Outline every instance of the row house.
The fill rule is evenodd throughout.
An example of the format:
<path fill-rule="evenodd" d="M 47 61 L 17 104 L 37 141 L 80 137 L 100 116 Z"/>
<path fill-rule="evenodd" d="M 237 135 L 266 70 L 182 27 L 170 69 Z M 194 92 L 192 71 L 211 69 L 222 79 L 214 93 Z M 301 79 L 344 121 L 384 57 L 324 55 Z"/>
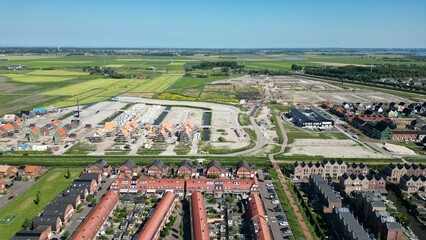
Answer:
<path fill-rule="evenodd" d="M 196 166 L 195 168 L 189 160 L 183 160 L 179 165 L 174 171 L 175 175 L 179 177 L 190 178 L 198 178 L 200 174 L 199 173 Z"/>
<path fill-rule="evenodd" d="M 52 232 L 51 227 L 46 225 L 42 225 L 32 230 L 24 230 L 18 231 L 15 235 L 11 240 L 29 240 L 27 239 L 47 240 L 51 238 Z"/>
<path fill-rule="evenodd" d="M 207 216 L 204 197 L 202 196 L 204 195 L 199 192 L 194 192 L 191 197 L 190 200 L 190 210 L 191 224 L 192 228 L 191 235 L 192 239 L 195 239 L 210 240 L 209 227 L 208 228 Z"/>
<path fill-rule="evenodd" d="M 307 163 L 303 162 L 301 163 L 295 162 L 292 166 L 292 173 L 293 177 L 295 177 L 299 180 L 307 181 L 312 174 L 317 174 L 325 178 L 331 177 L 334 180 L 336 180 L 345 173 L 348 171 L 349 166 L 341 160 L 322 160 L 324 161 L 313 163 L 311 162 Z"/>
<path fill-rule="evenodd" d="M 142 173 L 142 167 L 138 166 L 133 160 L 126 160 L 123 164 L 116 167 L 115 168 L 115 173 L 120 176 L 129 177 L 136 176 Z"/>
<path fill-rule="evenodd" d="M 408 177 L 413 176 L 426 176 L 426 169 L 424 165 L 422 164 L 408 163 L 400 164 L 402 163 L 395 164 L 391 163 L 386 167 L 385 172 L 387 176 L 387 181 L 394 183 L 399 183 L 402 176 L 407 175 Z"/>
<path fill-rule="evenodd" d="M 226 177 L 228 175 L 227 172 L 226 168 L 222 167 L 220 163 L 217 161 L 213 160 L 207 164 L 205 174 L 207 177 L 220 178 Z"/>
<path fill-rule="evenodd" d="M 147 170 L 146 174 L 149 176 L 153 176 L 161 178 L 161 177 L 166 176 L 169 172 L 169 167 L 164 164 L 165 163 L 160 160 L 155 160 Z"/>
<path fill-rule="evenodd" d="M 417 141 L 418 139 L 418 132 L 415 130 L 392 130 L 392 136 L 393 140 L 404 141 Z"/>
<path fill-rule="evenodd" d="M 146 193 L 167 192 L 172 192 L 181 197 L 185 196 L 184 195 L 185 187 L 185 180 L 183 179 L 161 178 L 162 179 L 148 178 L 121 178 L 116 178 L 111 185 L 111 190 L 118 190 L 122 193 L 135 193 L 139 192 Z"/>
<path fill-rule="evenodd" d="M 422 175 L 421 176 L 417 176 L 411 175 L 413 176 L 403 175 L 405 176 L 401 177 L 400 183 L 400 187 L 402 191 L 407 193 L 412 194 L 417 192 L 420 190 L 424 190 L 426 186 L 426 176 Z"/>
<path fill-rule="evenodd" d="M 355 218 L 348 208 L 339 208 L 335 207 L 331 212 L 330 216 L 328 220 L 330 224 L 336 232 L 338 239 L 353 240 L 371 240 L 371 239 L 366 231 L 359 223 Z"/>
<path fill-rule="evenodd" d="M 88 165 L 85 169 L 85 172 L 90 173 L 100 173 L 105 176 L 107 176 L 111 174 L 112 170 L 112 168 L 105 160 L 101 159 L 99 160 L 98 160 L 93 164 Z"/>
<path fill-rule="evenodd" d="M 238 178 L 244 179 L 248 179 L 253 178 L 256 176 L 257 172 L 257 170 L 249 165 L 246 161 L 239 161 L 237 164 L 236 170 L 234 175 Z"/>
<path fill-rule="evenodd" d="M 354 203 L 358 217 L 378 236 L 380 235 L 382 240 L 386 240 L 390 239 L 394 240 L 403 240 L 403 232 L 401 224 L 396 221 L 386 210 L 386 206 L 384 202 L 381 197 L 380 193 L 368 192 L 359 192 L 354 194 Z"/>
<path fill-rule="evenodd" d="M 268 220 L 267 220 L 265 212 L 263 208 L 262 200 L 260 198 L 258 194 L 250 194 L 250 197 L 248 201 L 248 222 L 250 230 L 251 239 L 268 240 L 272 240 L 271 234 L 269 230 Z"/>
<path fill-rule="evenodd" d="M 51 228 L 52 233 L 57 234 L 59 233 L 63 224 L 59 216 L 56 216 L 48 217 L 39 216 L 35 218 L 33 222 L 33 228 L 35 229 L 41 226 L 50 226 Z"/>
<path fill-rule="evenodd" d="M 334 208 L 338 208 L 342 207 L 342 203 L 340 198 L 338 195 L 330 186 L 325 180 L 322 176 L 315 174 L 311 174 L 309 180 L 310 184 L 314 187 L 315 191 L 320 197 L 320 201 L 322 205 L 322 211 L 325 213 L 330 213 L 332 212 Z"/>
<path fill-rule="evenodd" d="M 97 235 L 99 231 L 103 226 L 105 222 L 116 207 L 119 201 L 119 197 L 117 192 L 113 191 L 108 191 L 100 200 L 99 202 L 86 218 L 83 222 L 78 228 L 72 235 L 70 239 L 72 240 L 91 239 L 96 239 Z"/>
<path fill-rule="evenodd" d="M 166 141 L 174 136 L 173 125 L 171 122 L 162 122 L 160 126 L 157 127 L 155 126 L 148 125 L 144 128 L 150 132 L 147 137 L 147 138 L 152 140 L 154 142 L 166 142 Z"/>
<path fill-rule="evenodd" d="M 343 192 L 350 193 L 356 191 L 366 191 L 385 192 L 386 181 L 385 177 L 380 174 L 370 175 L 371 174 L 366 175 L 358 174 L 360 175 L 352 174 L 348 174 L 344 173 L 340 178 L 340 185 Z"/>
<path fill-rule="evenodd" d="M 45 207 L 41 216 L 44 217 L 59 217 L 62 223 L 62 224 L 67 223 L 73 214 L 75 210 L 72 206 L 71 204 L 62 204 L 50 203 Z"/>
<path fill-rule="evenodd" d="M 136 239 L 137 240 L 155 240 L 159 239 L 161 231 L 167 223 L 169 218 L 177 203 L 177 199 L 173 193 L 167 192 L 163 197 L 153 212 L 151 216 L 147 221 Z"/>

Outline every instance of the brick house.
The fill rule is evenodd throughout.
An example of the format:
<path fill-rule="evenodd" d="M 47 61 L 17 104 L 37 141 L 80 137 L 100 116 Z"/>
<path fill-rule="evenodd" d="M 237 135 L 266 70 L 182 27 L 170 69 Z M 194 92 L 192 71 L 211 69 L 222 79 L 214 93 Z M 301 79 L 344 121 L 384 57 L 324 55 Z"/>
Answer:
<path fill-rule="evenodd" d="M 188 160 L 183 160 L 175 171 L 175 175 L 179 177 L 183 177 L 187 178 L 198 177 L 199 175 L 196 167 L 193 167 L 192 163 Z"/>
<path fill-rule="evenodd" d="M 413 175 L 411 176 L 405 175 L 401 177 L 400 182 L 400 187 L 402 191 L 407 193 L 412 194 L 417 192 L 420 190 L 425 188 L 426 186 L 426 176 L 420 175 L 422 176 L 417 176 Z"/>
<path fill-rule="evenodd" d="M 236 171 L 235 172 L 235 176 L 242 179 L 247 179 L 255 177 L 257 173 L 256 169 L 251 167 L 250 166 L 247 162 L 243 161 L 239 161 L 241 162 L 238 162 Z"/>
<path fill-rule="evenodd" d="M 12 177 L 10 176 L 15 176 L 18 172 L 18 168 L 14 166 L 6 165 L 0 165 L 0 176 L 4 177 L 5 178 Z"/>
<path fill-rule="evenodd" d="M 407 175 L 408 177 L 413 176 L 426 176 L 426 167 L 422 164 L 408 163 L 400 164 L 402 163 L 395 164 L 391 163 L 386 167 L 385 172 L 387 176 L 387 181 L 389 181 L 393 183 L 399 183 L 402 176 Z"/>
<path fill-rule="evenodd" d="M 90 165 L 86 167 L 85 172 L 90 173 L 100 173 L 105 176 L 110 175 L 112 171 L 112 168 L 105 160 L 101 159 L 99 160 L 97 160 L 94 164 L 90 164 Z"/>
<path fill-rule="evenodd" d="M 134 161 L 130 160 L 126 160 L 123 165 L 121 165 L 115 168 L 115 170 L 116 174 L 121 176 L 130 177 L 139 175 L 142 171 L 142 167 L 138 166 Z"/>
<path fill-rule="evenodd" d="M 67 223 L 69 219 L 70 219 L 74 212 L 74 209 L 71 204 L 61 204 L 49 203 L 44 209 L 42 215 L 42 217 L 58 217 L 61 219 L 62 223 Z"/>
<path fill-rule="evenodd" d="M 162 177 L 168 174 L 169 170 L 169 167 L 164 164 L 161 160 L 155 160 L 147 170 L 147 175 L 149 176 Z"/>
<path fill-rule="evenodd" d="M 206 167 L 205 175 L 208 177 L 226 177 L 226 173 L 227 173 L 226 169 L 222 167 L 220 163 L 214 160 L 210 162 L 209 162 L 207 166 Z"/>

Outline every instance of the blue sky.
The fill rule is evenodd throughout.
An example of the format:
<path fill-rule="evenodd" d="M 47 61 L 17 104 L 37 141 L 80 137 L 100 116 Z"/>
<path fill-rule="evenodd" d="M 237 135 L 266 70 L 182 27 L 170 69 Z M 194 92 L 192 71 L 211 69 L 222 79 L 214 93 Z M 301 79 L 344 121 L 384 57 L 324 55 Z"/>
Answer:
<path fill-rule="evenodd" d="M 33 0 L 27 1 L 13 0 L 0 3 L 0 46 L 59 46 L 94 47 L 132 47 L 203 48 L 254 48 L 339 47 L 351 48 L 376 47 L 391 48 L 395 47 L 410 48 L 426 48 L 426 0 L 359 0 L 355 1 L 337 0 L 244 0 L 217 0 L 213 1 L 171 0 L 85 0 L 55 1 Z"/>

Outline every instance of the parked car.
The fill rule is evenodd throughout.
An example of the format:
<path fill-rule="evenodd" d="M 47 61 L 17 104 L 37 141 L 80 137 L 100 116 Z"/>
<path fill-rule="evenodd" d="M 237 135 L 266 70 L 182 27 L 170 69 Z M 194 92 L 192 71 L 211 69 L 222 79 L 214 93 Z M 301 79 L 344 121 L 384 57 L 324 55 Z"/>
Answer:
<path fill-rule="evenodd" d="M 274 204 L 279 204 L 279 200 L 275 199 L 271 202 Z"/>
<path fill-rule="evenodd" d="M 12 195 L 8 197 L 8 200 L 10 200 L 14 198 L 14 195 Z"/>

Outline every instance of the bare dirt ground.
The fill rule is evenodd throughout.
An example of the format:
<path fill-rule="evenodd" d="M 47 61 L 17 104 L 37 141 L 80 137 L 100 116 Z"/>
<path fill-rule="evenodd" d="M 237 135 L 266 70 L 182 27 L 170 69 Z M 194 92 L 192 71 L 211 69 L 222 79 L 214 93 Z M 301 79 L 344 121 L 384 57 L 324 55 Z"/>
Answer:
<path fill-rule="evenodd" d="M 327 139 L 297 139 L 289 146 L 290 150 L 283 155 L 297 155 L 318 156 L 322 156 L 332 158 L 382 158 L 387 157 L 381 153 L 377 153 L 370 149 L 361 146 L 351 140 Z"/>

